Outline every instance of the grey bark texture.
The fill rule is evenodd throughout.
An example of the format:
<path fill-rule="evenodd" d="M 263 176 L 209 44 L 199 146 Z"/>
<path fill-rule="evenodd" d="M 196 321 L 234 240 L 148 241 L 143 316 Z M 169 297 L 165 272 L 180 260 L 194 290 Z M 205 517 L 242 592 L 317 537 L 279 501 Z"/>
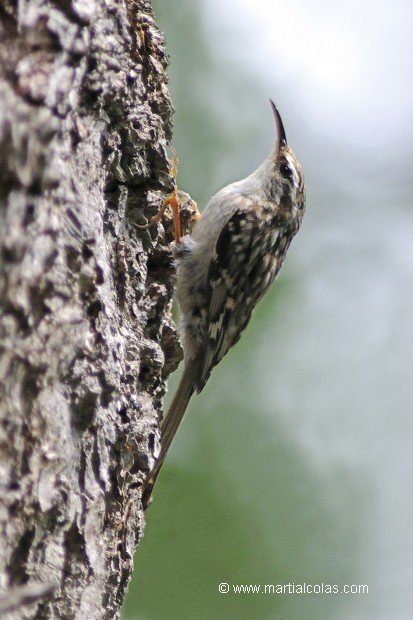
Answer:
<path fill-rule="evenodd" d="M 5 0 L 0 6 L 0 548 L 0 613 L 2 618 L 116 619 L 131 575 L 134 551 L 145 527 L 140 486 L 153 462 L 159 440 L 158 428 L 166 377 L 179 363 L 181 352 L 169 310 L 174 283 L 171 218 L 145 231 L 133 225 L 146 223 L 162 204 L 162 192 L 172 190 L 166 146 L 171 134 L 171 105 L 166 85 L 164 41 L 154 21 L 148 0 Z"/>

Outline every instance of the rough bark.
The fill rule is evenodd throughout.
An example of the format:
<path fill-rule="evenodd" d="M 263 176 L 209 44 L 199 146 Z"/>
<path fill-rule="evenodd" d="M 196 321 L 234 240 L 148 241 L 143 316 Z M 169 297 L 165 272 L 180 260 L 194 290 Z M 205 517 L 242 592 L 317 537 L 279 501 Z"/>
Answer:
<path fill-rule="evenodd" d="M 145 525 L 140 495 L 142 482 L 153 460 L 159 438 L 158 427 L 165 378 L 180 360 L 180 351 L 170 313 L 173 277 L 170 221 L 143 231 L 133 225 L 145 223 L 162 203 L 161 191 L 171 190 L 166 145 L 171 133 L 171 106 L 166 85 L 163 39 L 153 20 L 150 3 L 145 0 L 42 0 L 17 2 L 6 0 L 0 7 L 0 555 L 0 608 L 10 618 L 116 618 L 131 574 L 133 553 Z"/>

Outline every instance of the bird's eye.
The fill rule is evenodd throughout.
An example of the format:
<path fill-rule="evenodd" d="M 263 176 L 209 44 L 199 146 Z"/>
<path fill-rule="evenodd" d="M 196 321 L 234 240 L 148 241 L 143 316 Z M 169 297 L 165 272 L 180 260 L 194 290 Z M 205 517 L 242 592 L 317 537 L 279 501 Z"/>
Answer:
<path fill-rule="evenodd" d="M 286 163 L 282 163 L 280 166 L 280 172 L 283 177 L 287 179 L 292 177 L 292 173 L 293 174 L 291 169 Z"/>

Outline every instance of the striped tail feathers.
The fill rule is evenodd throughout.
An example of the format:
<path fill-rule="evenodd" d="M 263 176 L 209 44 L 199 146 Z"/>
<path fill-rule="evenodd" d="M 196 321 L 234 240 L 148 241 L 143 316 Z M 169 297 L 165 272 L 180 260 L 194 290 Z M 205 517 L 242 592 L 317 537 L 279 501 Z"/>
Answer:
<path fill-rule="evenodd" d="M 142 501 L 145 509 L 149 505 L 153 488 L 169 450 L 170 447 L 186 412 L 190 399 L 195 389 L 196 379 L 198 374 L 196 364 L 189 363 L 186 367 L 172 401 L 166 414 L 161 424 L 161 450 L 158 458 L 144 485 L 142 497 Z"/>

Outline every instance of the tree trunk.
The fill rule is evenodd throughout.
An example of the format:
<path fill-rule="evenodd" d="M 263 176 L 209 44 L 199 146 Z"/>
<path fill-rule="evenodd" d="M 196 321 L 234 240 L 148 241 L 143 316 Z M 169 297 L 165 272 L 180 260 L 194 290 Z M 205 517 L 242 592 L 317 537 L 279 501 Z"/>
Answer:
<path fill-rule="evenodd" d="M 140 488 L 153 461 L 159 440 L 158 425 L 166 376 L 178 365 L 181 354 L 170 314 L 170 302 L 173 289 L 172 231 L 171 218 L 146 230 L 135 228 L 147 222 L 162 204 L 162 193 L 172 189 L 166 145 L 170 137 L 171 105 L 166 85 L 164 39 L 154 23 L 148 0 L 88 0 L 20 2 L 5 0 L 0 7 L 0 574 L 0 614 L 9 618 L 117 618 L 132 568 L 133 553 L 145 527 Z"/>

